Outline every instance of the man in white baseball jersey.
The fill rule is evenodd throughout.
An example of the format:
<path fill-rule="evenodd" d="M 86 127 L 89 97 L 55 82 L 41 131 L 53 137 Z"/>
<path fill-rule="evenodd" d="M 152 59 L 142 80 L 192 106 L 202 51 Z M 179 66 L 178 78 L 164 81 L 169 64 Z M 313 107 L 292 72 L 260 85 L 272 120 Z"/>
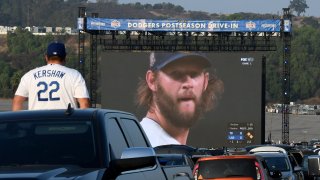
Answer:
<path fill-rule="evenodd" d="M 28 100 L 28 110 L 49 109 L 67 109 L 69 102 L 73 108 L 83 108 L 88 108 L 90 105 L 89 96 L 85 81 L 81 74 L 76 70 L 64 66 L 66 57 L 65 44 L 58 42 L 53 42 L 48 45 L 47 51 L 45 57 L 47 65 L 33 69 L 28 72 L 22 77 L 13 99 L 12 109 L 13 111 L 22 110 L 24 101 Z"/>

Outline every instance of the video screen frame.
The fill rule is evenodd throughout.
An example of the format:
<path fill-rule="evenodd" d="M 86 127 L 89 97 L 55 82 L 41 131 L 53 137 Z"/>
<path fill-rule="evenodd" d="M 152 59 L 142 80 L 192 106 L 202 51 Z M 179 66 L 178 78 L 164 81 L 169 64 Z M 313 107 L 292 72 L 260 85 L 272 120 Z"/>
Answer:
<path fill-rule="evenodd" d="M 208 52 L 204 53 L 210 60 L 213 65 L 212 71 L 224 82 L 225 90 L 215 109 L 205 114 L 203 118 L 199 120 L 195 126 L 191 128 L 187 144 L 196 147 L 204 147 L 208 148 L 213 147 L 243 147 L 247 145 L 262 144 L 265 140 L 265 113 L 264 109 L 265 101 L 265 61 L 263 52 Z M 135 102 L 135 95 L 139 79 L 145 78 L 145 74 L 149 66 L 149 56 L 150 52 L 131 52 L 108 51 L 100 53 L 99 62 L 101 101 L 101 108 L 116 109 L 130 112 L 136 115 L 140 121 L 146 114 L 146 109 L 138 108 Z"/>

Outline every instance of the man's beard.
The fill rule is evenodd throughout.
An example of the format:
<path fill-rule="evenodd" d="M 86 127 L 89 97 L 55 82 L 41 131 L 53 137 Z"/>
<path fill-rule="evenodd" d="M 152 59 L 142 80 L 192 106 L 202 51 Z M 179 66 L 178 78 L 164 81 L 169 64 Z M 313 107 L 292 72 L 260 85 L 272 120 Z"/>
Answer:
<path fill-rule="evenodd" d="M 202 101 L 202 97 L 200 101 L 195 98 L 193 100 L 195 103 L 195 109 L 193 113 L 180 112 L 178 102 L 177 102 L 166 93 L 163 88 L 159 85 L 158 86 L 157 92 L 155 92 L 155 98 L 154 96 L 157 105 L 160 111 L 165 118 L 168 122 L 176 127 L 191 128 L 198 120 L 203 113 L 203 107 L 202 109 L 203 103 L 199 102 Z"/>

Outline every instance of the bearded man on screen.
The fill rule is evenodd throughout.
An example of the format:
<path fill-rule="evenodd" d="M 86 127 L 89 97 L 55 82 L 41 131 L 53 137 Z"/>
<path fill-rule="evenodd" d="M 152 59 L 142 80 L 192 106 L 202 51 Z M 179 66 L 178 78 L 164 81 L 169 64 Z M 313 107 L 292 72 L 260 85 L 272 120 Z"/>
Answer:
<path fill-rule="evenodd" d="M 186 144 L 190 128 L 200 119 L 204 112 L 211 110 L 216 104 L 216 102 L 224 90 L 223 82 L 213 73 L 210 77 L 208 69 L 212 66 L 209 60 L 206 56 L 198 53 L 182 52 L 167 53 L 165 52 L 152 52 L 150 55 L 150 68 L 147 70 L 145 80 L 140 80 L 137 92 L 137 102 L 139 106 L 147 107 L 148 110 L 146 115 L 141 122 L 143 128 L 148 137 L 150 142 L 153 147 L 171 144 Z"/>

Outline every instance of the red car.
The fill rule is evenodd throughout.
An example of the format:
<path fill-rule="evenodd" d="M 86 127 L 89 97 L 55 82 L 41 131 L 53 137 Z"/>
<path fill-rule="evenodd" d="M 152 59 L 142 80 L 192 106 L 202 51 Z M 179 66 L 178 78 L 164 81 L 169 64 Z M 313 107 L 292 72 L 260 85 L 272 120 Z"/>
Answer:
<path fill-rule="evenodd" d="M 260 158 L 253 155 L 223 155 L 221 156 L 213 156 L 200 158 L 196 163 L 193 171 L 193 175 L 196 180 L 202 180 L 206 179 L 211 180 L 230 180 L 234 179 L 243 180 L 268 180 L 267 171 L 263 163 L 258 159 Z"/>

